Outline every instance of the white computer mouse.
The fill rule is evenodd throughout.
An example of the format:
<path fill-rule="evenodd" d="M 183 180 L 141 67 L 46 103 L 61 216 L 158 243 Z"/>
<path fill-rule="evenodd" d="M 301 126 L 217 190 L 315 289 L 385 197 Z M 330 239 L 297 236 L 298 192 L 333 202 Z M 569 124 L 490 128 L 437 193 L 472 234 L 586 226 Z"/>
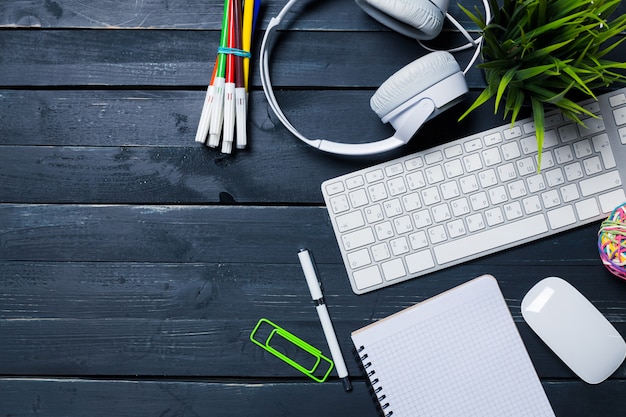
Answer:
<path fill-rule="evenodd" d="M 619 333 L 591 302 L 569 283 L 558 277 L 548 277 L 536 284 L 523 298 L 521 306 L 522 315 L 528 324 L 570 369 L 584 381 L 591 384 L 596 384 L 605 380 L 619 367 L 626 357 L 626 344 Z"/>

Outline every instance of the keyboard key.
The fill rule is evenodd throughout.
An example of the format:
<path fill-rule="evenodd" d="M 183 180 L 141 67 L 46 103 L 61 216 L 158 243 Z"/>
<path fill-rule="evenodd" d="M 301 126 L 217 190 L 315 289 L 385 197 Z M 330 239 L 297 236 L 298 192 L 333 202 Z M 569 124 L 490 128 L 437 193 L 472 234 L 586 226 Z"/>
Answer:
<path fill-rule="evenodd" d="M 533 195 L 523 199 L 522 201 L 526 214 L 532 214 L 542 210 L 542 206 L 539 198 L 537 195 Z"/>
<path fill-rule="evenodd" d="M 560 200 L 559 194 L 557 190 L 552 189 L 541 194 L 542 199 L 544 207 L 546 208 L 550 208 L 555 207 L 559 205 L 561 201 Z"/>
<path fill-rule="evenodd" d="M 504 144 L 502 147 L 502 152 L 504 159 L 504 160 L 508 161 L 517 158 L 521 155 L 520 152 L 518 144 L 515 142 L 511 142 Z"/>
<path fill-rule="evenodd" d="M 438 165 L 430 168 L 427 168 L 425 171 L 426 178 L 429 184 L 435 184 L 440 182 L 444 180 L 445 179 L 442 167 Z"/>
<path fill-rule="evenodd" d="M 609 102 L 611 107 L 615 107 L 626 104 L 626 95 L 624 94 L 617 94 L 617 95 L 609 97 Z"/>
<path fill-rule="evenodd" d="M 359 175 L 352 177 L 346 179 L 346 184 L 348 189 L 355 189 L 355 188 L 363 186 L 365 182 L 363 176 Z"/>
<path fill-rule="evenodd" d="M 391 196 L 396 196 L 405 193 L 407 190 L 407 188 L 403 177 L 397 177 L 387 182 L 388 189 Z"/>
<path fill-rule="evenodd" d="M 423 228 L 432 225 L 433 223 L 430 212 L 429 210 L 423 210 L 413 214 L 413 218 L 416 228 Z"/>
<path fill-rule="evenodd" d="M 499 178 L 501 182 L 506 182 L 514 179 L 517 177 L 515 169 L 513 163 L 509 163 L 502 165 L 497 168 Z"/>
<path fill-rule="evenodd" d="M 594 157 L 584 160 L 583 163 L 584 168 L 586 175 L 590 176 L 600 172 L 603 170 L 602 165 L 602 164 L 599 157 L 598 156 L 594 156 Z"/>
<path fill-rule="evenodd" d="M 456 182 L 457 181 L 452 181 L 445 183 L 440 186 L 443 199 L 448 200 L 458 197 L 460 195 L 460 191 Z"/>
<path fill-rule="evenodd" d="M 464 145 L 465 151 L 468 153 L 478 150 L 482 148 L 482 143 L 480 139 L 474 139 L 467 141 Z"/>
<path fill-rule="evenodd" d="M 612 211 L 616 207 L 626 201 L 625 190 L 619 189 L 608 193 L 600 195 L 599 198 L 600 206 L 603 213 L 608 213 Z"/>
<path fill-rule="evenodd" d="M 338 228 L 342 232 L 350 231 L 365 225 L 365 222 L 363 216 L 360 211 L 354 211 L 338 216 L 336 220 Z"/>
<path fill-rule="evenodd" d="M 435 258 L 439 264 L 445 264 L 450 262 L 462 260 L 471 256 L 479 255 L 483 252 L 508 245 L 519 241 L 548 231 L 547 225 L 543 215 L 536 215 L 518 221 L 508 222 L 501 226 L 492 228 L 481 232 L 474 233 L 462 238 L 451 240 L 434 248 Z"/>
<path fill-rule="evenodd" d="M 595 101 L 590 102 L 582 106 L 583 108 L 592 113 L 596 114 L 600 112 L 600 106 L 599 102 Z"/>
<path fill-rule="evenodd" d="M 443 159 L 443 155 L 441 151 L 437 151 L 435 152 L 427 153 L 424 158 L 425 161 L 427 165 L 429 165 L 437 163 L 442 161 Z"/>
<path fill-rule="evenodd" d="M 366 265 L 372 264 L 371 258 L 367 249 L 362 249 L 355 252 L 349 253 L 347 256 L 350 264 L 353 269 L 357 269 Z"/>
<path fill-rule="evenodd" d="M 375 265 L 370 267 L 356 271 L 353 274 L 354 281 L 357 289 L 362 290 L 374 286 L 383 282 L 382 276 L 379 269 L 377 265 Z"/>
<path fill-rule="evenodd" d="M 578 141 L 573 144 L 574 152 L 577 158 L 583 158 L 592 154 L 592 148 L 589 140 L 587 139 L 583 139 L 585 140 Z"/>
<path fill-rule="evenodd" d="M 371 248 L 374 261 L 379 262 L 383 260 L 388 259 L 391 257 L 391 253 L 387 244 L 388 243 L 381 243 L 376 245 L 375 245 Z"/>
<path fill-rule="evenodd" d="M 574 158 L 573 153 L 570 146 L 566 145 L 555 149 L 554 152 L 556 160 L 556 162 L 560 164 L 564 164 L 573 160 Z"/>
<path fill-rule="evenodd" d="M 559 113 L 555 113 L 550 115 L 546 115 L 545 120 L 545 127 L 548 128 L 554 127 L 559 125 L 564 121 Z"/>
<path fill-rule="evenodd" d="M 576 212 L 578 216 L 582 220 L 595 217 L 601 214 L 597 204 L 595 198 L 592 198 L 578 202 L 575 204 Z"/>
<path fill-rule="evenodd" d="M 373 183 L 380 180 L 384 179 L 384 173 L 382 169 L 376 169 L 365 174 L 365 178 L 368 183 Z"/>
<path fill-rule="evenodd" d="M 472 175 L 467 176 L 460 179 L 459 181 L 461 188 L 461 189 L 465 194 L 469 194 L 479 189 L 478 182 L 476 177 L 473 173 Z"/>
<path fill-rule="evenodd" d="M 545 172 L 545 177 L 549 187 L 556 187 L 559 185 L 564 184 L 565 180 L 563 173 L 563 172 L 560 167 L 552 170 Z"/>
<path fill-rule="evenodd" d="M 462 155 L 463 154 L 463 150 L 461 146 L 457 144 L 449 147 L 444 150 L 445 156 L 446 158 L 451 159 Z"/>
<path fill-rule="evenodd" d="M 518 171 L 522 176 L 536 173 L 537 171 L 534 160 L 530 157 L 528 157 L 517 161 L 516 163 Z"/>
<path fill-rule="evenodd" d="M 514 220 L 523 216 L 523 211 L 521 205 L 519 201 L 514 201 L 514 202 L 507 204 L 503 207 L 506 218 L 509 221 Z"/>
<path fill-rule="evenodd" d="M 394 199 L 383 202 L 383 208 L 386 215 L 386 217 L 390 218 L 401 214 L 404 212 L 401 203 L 399 199 L 396 198 Z"/>
<path fill-rule="evenodd" d="M 409 235 L 409 239 L 411 247 L 414 250 L 420 249 L 428 246 L 428 242 L 426 234 L 423 230 L 421 230 L 416 232 Z"/>
<path fill-rule="evenodd" d="M 596 193 L 600 193 L 609 190 L 618 186 L 622 185 L 619 175 L 618 171 L 610 171 L 612 172 L 605 173 L 589 179 L 583 180 L 580 183 L 581 194 L 584 196 L 588 196 Z"/>
<path fill-rule="evenodd" d="M 392 224 L 390 221 L 386 221 L 381 223 L 376 224 L 375 228 L 376 236 L 378 240 L 382 240 L 390 238 L 394 236 L 394 234 Z"/>
<path fill-rule="evenodd" d="M 482 163 L 478 154 L 470 154 L 472 155 L 468 155 L 463 158 L 463 162 L 465 167 L 465 171 L 469 173 L 476 171 L 482 168 Z"/>
<path fill-rule="evenodd" d="M 463 197 L 458 199 L 451 202 L 451 205 L 453 213 L 455 217 L 460 217 L 470 212 L 470 208 L 469 203 L 466 197 Z"/>
<path fill-rule="evenodd" d="M 398 235 L 410 232 L 413 230 L 413 226 L 410 217 L 411 216 L 405 215 L 394 219 L 393 222 L 396 232 Z"/>
<path fill-rule="evenodd" d="M 425 251 L 416 252 L 411 254 L 406 257 L 407 266 L 409 273 L 413 274 L 435 267 L 434 261 L 431 254 L 429 250 L 423 250 Z"/>
<path fill-rule="evenodd" d="M 546 189 L 546 186 L 544 180 L 543 175 L 539 174 L 537 174 L 527 178 L 527 182 L 528 190 L 532 193 L 536 193 L 542 191 Z"/>
<path fill-rule="evenodd" d="M 481 213 L 477 213 L 471 215 L 466 218 L 466 221 L 468 226 L 468 230 L 471 232 L 476 232 L 476 231 L 484 229 L 486 226 L 486 224 L 483 217 Z"/>
<path fill-rule="evenodd" d="M 346 250 L 350 250 L 365 246 L 374 243 L 375 241 L 374 235 L 372 229 L 369 227 L 364 229 L 352 232 L 342 235 L 343 243 Z"/>
<path fill-rule="evenodd" d="M 359 189 L 349 193 L 350 204 L 351 202 L 352 207 L 356 208 L 361 207 L 368 204 L 369 202 L 367 195 L 364 189 Z"/>
<path fill-rule="evenodd" d="M 522 180 L 518 180 L 508 184 L 508 191 L 511 198 L 514 199 L 522 197 L 526 195 L 527 193 L 525 182 Z"/>
<path fill-rule="evenodd" d="M 409 188 L 409 189 L 414 190 L 424 187 L 426 184 L 425 179 L 423 173 L 420 171 L 407 175 L 407 177 L 406 177 Z"/>
<path fill-rule="evenodd" d="M 404 206 L 405 210 L 408 212 L 413 211 L 422 207 L 421 202 L 421 201 L 418 194 L 416 193 L 412 193 L 403 196 L 402 199 Z"/>
<path fill-rule="evenodd" d="M 405 161 L 405 165 L 406 169 L 410 171 L 421 168 L 424 166 L 423 160 L 422 158 L 418 156 L 419 157 L 413 157 Z"/>
<path fill-rule="evenodd" d="M 482 154 L 484 162 L 486 166 L 492 166 L 498 164 L 502 161 L 498 148 L 493 147 L 495 148 L 490 148 L 483 151 Z"/>
<path fill-rule="evenodd" d="M 593 146 L 595 151 L 600 153 L 605 169 L 610 169 L 616 166 L 614 155 L 611 149 L 608 135 L 606 133 L 593 137 L 592 140 Z"/>
<path fill-rule="evenodd" d="M 404 171 L 403 167 L 401 163 L 395 163 L 391 165 L 386 167 L 385 168 L 385 172 L 388 177 L 398 175 L 404 172 Z"/>
<path fill-rule="evenodd" d="M 626 107 L 622 107 L 613 111 L 614 119 L 616 124 L 619 126 L 626 124 Z"/>
<path fill-rule="evenodd" d="M 527 155 L 532 153 L 536 153 L 538 150 L 538 146 L 536 137 L 533 135 L 534 136 L 527 137 L 521 140 L 520 142 L 521 148 L 523 153 Z"/>
<path fill-rule="evenodd" d="M 410 251 L 407 239 L 404 237 L 399 237 L 401 238 L 394 239 L 390 241 L 390 245 L 392 253 L 394 256 L 398 256 L 406 253 Z"/>
<path fill-rule="evenodd" d="M 503 130 L 503 134 L 506 140 L 507 139 L 508 140 L 517 138 L 522 136 L 523 134 L 521 127 L 518 125 Z"/>
<path fill-rule="evenodd" d="M 573 123 L 567 125 L 559 127 L 558 129 L 558 133 L 560 138 L 562 142 L 568 142 L 576 140 L 579 136 L 578 135 L 578 131 L 575 124 Z"/>
<path fill-rule="evenodd" d="M 448 178 L 454 178 L 459 176 L 463 174 L 464 173 L 463 168 L 463 167 L 460 160 L 456 159 L 451 161 L 444 164 L 446 174 Z"/>
<path fill-rule="evenodd" d="M 368 223 L 372 224 L 377 222 L 383 219 L 384 217 L 382 209 L 380 205 L 376 204 L 365 209 L 364 212 Z"/>
<path fill-rule="evenodd" d="M 495 132 L 484 136 L 483 138 L 485 146 L 490 146 L 498 144 L 502 142 L 502 137 L 500 133 L 499 132 Z"/>
<path fill-rule="evenodd" d="M 438 203 L 441 201 L 441 196 L 440 196 L 438 188 L 434 187 L 432 187 L 422 191 L 421 193 L 424 204 L 428 206 L 431 205 Z"/>
<path fill-rule="evenodd" d="M 383 183 L 378 183 L 376 184 L 368 187 L 368 191 L 371 201 L 375 202 L 380 201 L 387 198 L 388 195 L 385 187 Z"/>
<path fill-rule="evenodd" d="M 483 171 L 478 174 L 479 181 L 481 185 L 483 188 L 487 188 L 497 183 L 497 179 L 496 174 L 494 169 L 489 169 L 484 171 Z"/>
<path fill-rule="evenodd" d="M 447 236 L 443 225 L 438 225 L 434 227 L 429 229 L 428 230 L 428 234 L 430 241 L 432 244 L 436 244 L 444 241 L 447 240 Z"/>
<path fill-rule="evenodd" d="M 565 174 L 568 181 L 573 181 L 575 180 L 583 177 L 583 171 L 582 166 L 579 161 L 565 166 Z"/>
<path fill-rule="evenodd" d="M 568 184 L 560 189 L 562 200 L 564 203 L 568 203 L 572 201 L 576 200 L 580 197 L 578 191 L 576 184 Z"/>
<path fill-rule="evenodd" d="M 342 182 L 341 181 L 337 181 L 329 184 L 326 186 L 326 190 L 329 196 L 330 195 L 334 195 L 344 191 L 344 186 Z"/>
<path fill-rule="evenodd" d="M 486 221 L 489 226 L 494 226 L 500 224 L 504 222 L 504 217 L 502 211 L 499 206 L 485 211 L 485 217 Z"/>
<path fill-rule="evenodd" d="M 381 264 L 384 279 L 388 281 L 394 280 L 399 278 L 405 276 L 407 273 L 404 267 L 404 265 L 401 259 L 395 259 L 388 261 Z"/>
<path fill-rule="evenodd" d="M 547 213 L 549 224 L 552 229 L 558 229 L 568 225 L 574 224 L 576 221 L 576 217 L 573 208 L 570 206 L 565 206 L 552 210 Z"/>
<path fill-rule="evenodd" d="M 458 219 L 447 223 L 448 236 L 449 234 L 450 238 L 456 238 L 458 237 L 466 234 L 465 226 L 462 220 Z"/>
<path fill-rule="evenodd" d="M 333 213 L 338 214 L 336 213 L 341 213 L 350 209 L 350 208 L 347 197 L 344 195 L 340 195 L 333 198 L 331 198 L 330 203 Z"/>
<path fill-rule="evenodd" d="M 433 218 L 435 222 L 440 223 L 450 219 L 451 217 L 451 213 L 447 204 L 441 204 L 432 208 Z"/>
<path fill-rule="evenodd" d="M 605 130 L 604 121 L 600 118 L 589 118 L 582 121 L 584 125 L 578 125 L 579 132 L 581 137 L 590 136 L 601 132 Z M 623 119 L 622 123 L 626 123 L 626 111 L 622 116 L 624 120 Z M 616 124 L 617 122 L 617 116 L 616 118 Z M 626 110 L 625 108 L 621 110 Z M 615 110 L 614 115 L 615 117 Z"/>

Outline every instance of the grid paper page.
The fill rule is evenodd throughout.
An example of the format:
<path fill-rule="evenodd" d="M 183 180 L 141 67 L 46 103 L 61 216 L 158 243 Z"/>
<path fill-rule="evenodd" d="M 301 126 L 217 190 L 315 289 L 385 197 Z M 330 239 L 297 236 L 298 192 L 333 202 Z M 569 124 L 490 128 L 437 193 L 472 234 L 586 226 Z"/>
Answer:
<path fill-rule="evenodd" d="M 483 276 L 356 332 L 352 336 L 356 348 L 364 346 L 373 370 L 378 381 L 376 385 L 381 387 L 388 403 L 394 417 L 413 416 L 550 417 L 554 414 L 517 330 L 495 279 L 489 276 Z"/>

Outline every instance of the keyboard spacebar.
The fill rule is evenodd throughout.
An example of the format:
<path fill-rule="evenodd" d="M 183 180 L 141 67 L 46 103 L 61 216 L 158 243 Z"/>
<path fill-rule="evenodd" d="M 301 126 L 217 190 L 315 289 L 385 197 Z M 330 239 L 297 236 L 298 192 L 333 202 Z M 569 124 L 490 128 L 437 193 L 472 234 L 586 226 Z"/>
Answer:
<path fill-rule="evenodd" d="M 439 264 L 443 264 L 487 251 L 543 233 L 548 231 L 547 223 L 543 214 L 539 214 L 484 231 L 467 236 L 468 237 L 458 238 L 434 247 L 434 253 Z"/>

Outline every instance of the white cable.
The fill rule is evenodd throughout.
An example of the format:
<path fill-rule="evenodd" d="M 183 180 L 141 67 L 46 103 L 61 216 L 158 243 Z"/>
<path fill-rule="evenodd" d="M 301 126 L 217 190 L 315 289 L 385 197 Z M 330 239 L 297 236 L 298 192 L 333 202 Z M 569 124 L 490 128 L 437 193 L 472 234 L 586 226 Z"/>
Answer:
<path fill-rule="evenodd" d="M 483 40 L 482 35 L 474 39 L 464 27 L 453 17 L 448 13 L 446 13 L 446 17 L 459 31 L 469 42 L 460 46 L 444 50 L 453 53 L 465 50 L 471 48 L 475 48 L 475 52 L 463 72 L 464 75 L 472 68 L 479 56 Z M 488 24 L 492 18 L 491 9 L 488 0 L 482 0 L 483 6 L 485 10 L 485 20 Z M 431 52 L 435 52 L 440 50 L 426 46 L 423 41 L 417 40 L 421 47 Z"/>

